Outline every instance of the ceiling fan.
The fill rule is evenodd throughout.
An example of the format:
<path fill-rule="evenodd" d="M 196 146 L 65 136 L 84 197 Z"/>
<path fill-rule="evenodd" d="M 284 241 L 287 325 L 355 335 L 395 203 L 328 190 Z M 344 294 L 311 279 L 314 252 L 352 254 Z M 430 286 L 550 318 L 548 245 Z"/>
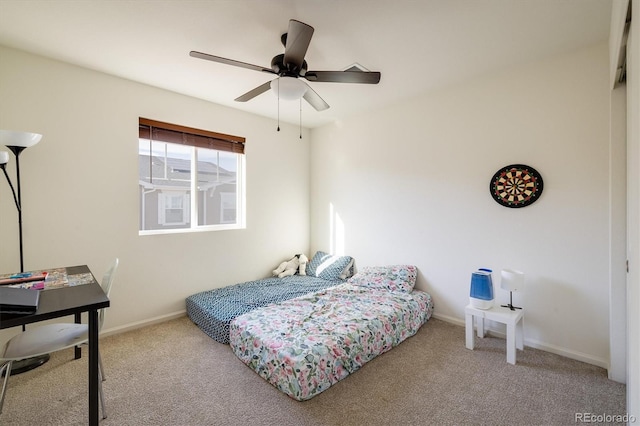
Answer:
<path fill-rule="evenodd" d="M 318 111 L 326 110 L 330 106 L 306 83 L 300 79 L 317 82 L 376 84 L 380 81 L 381 73 L 366 71 L 309 71 L 305 57 L 308 48 L 314 31 L 313 27 L 299 21 L 291 19 L 289 23 L 288 32 L 281 35 L 281 41 L 285 48 L 284 54 L 280 54 L 273 57 L 270 68 L 251 64 L 195 51 L 190 51 L 190 56 L 215 62 L 277 75 L 279 78 L 267 82 L 255 88 L 235 99 L 235 101 L 242 102 L 248 101 L 270 89 L 274 90 L 281 99 L 298 99 L 303 98 Z"/>

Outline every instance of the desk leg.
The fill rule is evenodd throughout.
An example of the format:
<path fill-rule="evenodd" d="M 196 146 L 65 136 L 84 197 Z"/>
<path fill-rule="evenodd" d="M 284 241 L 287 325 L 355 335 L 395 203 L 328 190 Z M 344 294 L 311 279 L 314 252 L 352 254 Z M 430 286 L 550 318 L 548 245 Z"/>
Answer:
<path fill-rule="evenodd" d="M 515 324 L 509 323 L 507 326 L 506 344 L 507 350 L 507 362 L 511 364 L 516 364 L 516 355 L 515 328 Z"/>
<path fill-rule="evenodd" d="M 516 325 L 516 332 L 515 330 L 516 338 L 516 345 L 517 349 L 522 350 L 524 349 L 523 341 L 524 339 L 524 330 L 523 323 L 524 319 L 522 318 L 521 318 Z"/>
<path fill-rule="evenodd" d="M 97 426 L 99 422 L 99 403 L 98 382 L 99 378 L 98 365 L 99 344 L 98 331 L 98 314 L 97 310 L 92 310 L 88 312 L 88 337 L 89 355 L 88 360 L 89 380 L 89 399 L 88 403 L 89 409 L 89 425 Z"/>
<path fill-rule="evenodd" d="M 475 344 L 474 340 L 473 327 L 473 315 L 468 313 L 467 312 L 465 316 L 466 322 L 465 332 L 466 334 L 466 348 L 469 349 L 473 350 Z"/>
<path fill-rule="evenodd" d="M 74 359 L 80 359 L 82 354 L 80 346 L 75 346 L 74 351 Z M 81 322 L 81 313 L 77 313 L 75 314 L 74 315 L 74 320 L 76 324 L 80 324 Z"/>

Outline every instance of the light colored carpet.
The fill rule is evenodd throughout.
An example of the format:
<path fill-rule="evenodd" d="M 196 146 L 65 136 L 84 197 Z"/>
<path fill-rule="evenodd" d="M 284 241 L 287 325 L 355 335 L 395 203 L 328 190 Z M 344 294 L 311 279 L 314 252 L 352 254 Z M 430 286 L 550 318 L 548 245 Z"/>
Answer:
<path fill-rule="evenodd" d="M 616 415 L 625 413 L 625 386 L 607 379 L 606 371 L 598 367 L 530 348 L 518 352 L 516 365 L 506 364 L 504 339 L 492 337 L 477 340 L 476 351 L 466 350 L 464 343 L 464 328 L 432 319 L 414 336 L 389 352 L 378 357 L 350 376 L 309 401 L 299 402 L 291 399 L 266 382 L 235 357 L 228 346 L 217 343 L 197 328 L 187 317 L 104 338 L 100 344 L 107 379 L 104 383 L 108 417 L 102 425 L 370 425 L 444 425 L 477 424 L 513 425 L 575 425 L 575 412 Z M 43 367 L 11 378 L 3 412 L 0 416 L 0 425 L 82 425 L 87 423 L 87 355 L 84 347 L 82 360 L 73 360 L 73 350 L 58 352 Z"/>

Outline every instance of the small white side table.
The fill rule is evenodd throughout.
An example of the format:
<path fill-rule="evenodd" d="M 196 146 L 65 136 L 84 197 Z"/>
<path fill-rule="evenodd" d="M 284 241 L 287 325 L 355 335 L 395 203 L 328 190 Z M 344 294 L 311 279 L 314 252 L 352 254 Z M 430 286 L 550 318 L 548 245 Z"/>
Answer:
<path fill-rule="evenodd" d="M 484 321 L 485 319 L 505 324 L 507 329 L 506 336 L 506 342 L 507 362 L 511 364 L 516 364 L 516 349 L 524 350 L 523 339 L 524 332 L 523 325 L 523 319 L 524 313 L 522 309 L 511 310 L 507 307 L 495 306 L 487 310 L 478 309 L 468 304 L 465 308 L 466 330 L 466 348 L 473 350 L 475 345 L 473 329 L 473 319 L 476 319 L 477 336 L 481 338 L 485 336 L 485 328 Z"/>

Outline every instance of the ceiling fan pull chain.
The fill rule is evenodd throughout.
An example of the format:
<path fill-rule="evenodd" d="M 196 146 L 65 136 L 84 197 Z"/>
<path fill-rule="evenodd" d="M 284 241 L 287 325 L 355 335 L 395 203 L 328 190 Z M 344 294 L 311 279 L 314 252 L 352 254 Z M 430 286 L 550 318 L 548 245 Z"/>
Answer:
<path fill-rule="evenodd" d="M 300 111 L 299 126 L 299 130 L 300 134 L 299 138 L 302 139 L 302 98 L 300 98 Z"/>
<path fill-rule="evenodd" d="M 279 123 L 280 121 L 280 112 L 279 108 L 280 104 L 280 100 L 279 83 L 280 81 L 278 77 L 277 82 L 277 111 L 278 121 L 277 130 L 279 133 L 280 129 Z"/>

